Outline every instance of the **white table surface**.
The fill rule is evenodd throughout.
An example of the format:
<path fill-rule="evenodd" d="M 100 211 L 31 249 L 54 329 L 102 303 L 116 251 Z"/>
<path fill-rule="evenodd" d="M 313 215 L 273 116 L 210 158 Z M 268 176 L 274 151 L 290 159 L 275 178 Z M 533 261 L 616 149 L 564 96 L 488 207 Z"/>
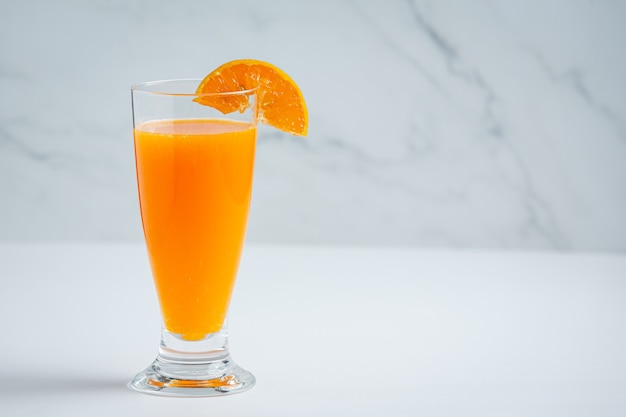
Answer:
<path fill-rule="evenodd" d="M 0 244 L 0 416 L 274 416 L 626 416 L 626 254 L 427 250 L 420 249 L 293 246 L 289 247 L 246 246 L 230 314 L 231 348 L 236 361 L 257 375 L 257 386 L 247 393 L 219 398 L 186 399 L 164 398 L 135 393 L 126 388 L 127 381 L 154 359 L 159 340 L 160 320 L 145 251 L 141 244 Z"/>

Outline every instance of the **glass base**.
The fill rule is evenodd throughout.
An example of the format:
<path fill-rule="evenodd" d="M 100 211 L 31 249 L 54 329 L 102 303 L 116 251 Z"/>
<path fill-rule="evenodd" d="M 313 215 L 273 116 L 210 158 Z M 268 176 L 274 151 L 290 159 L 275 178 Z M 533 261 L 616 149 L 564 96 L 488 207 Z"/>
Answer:
<path fill-rule="evenodd" d="M 163 330 L 161 344 L 157 358 L 148 368 L 136 375 L 128 385 L 131 389 L 144 393 L 163 396 L 192 397 L 222 396 L 246 391 L 254 387 L 256 380 L 254 375 L 234 363 L 228 351 L 228 341 L 226 329 L 217 333 L 211 334 L 199 341 L 185 341 L 178 336 Z"/>
<path fill-rule="evenodd" d="M 165 396 L 190 397 L 222 396 L 247 391 L 255 385 L 255 377 L 249 372 L 240 367 L 228 359 L 218 363 L 200 364 L 165 364 L 158 357 L 148 368 L 136 375 L 129 385 L 131 389 L 144 393 Z"/>

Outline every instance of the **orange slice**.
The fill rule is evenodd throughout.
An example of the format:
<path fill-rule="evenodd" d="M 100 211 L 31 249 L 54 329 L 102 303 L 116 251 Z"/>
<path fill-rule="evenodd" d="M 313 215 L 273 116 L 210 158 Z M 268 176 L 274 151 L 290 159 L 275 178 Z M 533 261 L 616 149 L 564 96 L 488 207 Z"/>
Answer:
<path fill-rule="evenodd" d="M 242 112 L 250 106 L 249 98 L 238 95 L 215 96 L 209 94 L 233 91 L 240 91 L 256 89 L 258 109 L 258 121 L 294 135 L 305 136 L 308 128 L 308 111 L 302 94 L 298 86 L 285 72 L 273 65 L 259 60 L 245 59 L 231 61 L 220 66 L 205 77 L 201 82 L 196 91 L 199 96 L 194 101 L 217 109 L 225 114 L 235 111 Z"/>

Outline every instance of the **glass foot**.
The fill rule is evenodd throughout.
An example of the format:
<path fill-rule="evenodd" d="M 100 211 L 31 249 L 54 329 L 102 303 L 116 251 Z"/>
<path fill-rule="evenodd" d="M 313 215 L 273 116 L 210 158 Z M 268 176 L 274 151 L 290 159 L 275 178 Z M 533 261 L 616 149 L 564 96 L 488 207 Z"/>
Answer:
<path fill-rule="evenodd" d="M 230 358 L 217 362 L 202 364 L 191 364 L 167 363 L 157 358 L 148 368 L 136 375 L 134 379 L 128 384 L 131 389 L 144 393 L 165 396 L 192 397 L 222 396 L 246 391 L 252 388 L 256 381 L 254 375 L 235 364 Z"/>
<path fill-rule="evenodd" d="M 228 337 L 226 327 L 218 332 L 207 335 L 204 339 L 197 341 L 188 341 L 183 339 L 178 335 L 162 330 L 161 342 L 157 358 L 148 368 L 136 375 L 128 385 L 131 389 L 144 393 L 165 396 L 192 397 L 220 396 L 244 392 L 254 387 L 256 380 L 253 375 L 233 362 L 228 349 Z"/>

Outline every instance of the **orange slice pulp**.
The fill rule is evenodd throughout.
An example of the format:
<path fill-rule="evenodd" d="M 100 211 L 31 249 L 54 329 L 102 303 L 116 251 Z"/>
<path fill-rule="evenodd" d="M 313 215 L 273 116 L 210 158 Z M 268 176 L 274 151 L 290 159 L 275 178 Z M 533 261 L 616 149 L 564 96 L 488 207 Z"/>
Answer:
<path fill-rule="evenodd" d="M 196 91 L 199 96 L 193 100 L 201 104 L 213 107 L 226 114 L 236 111 L 242 112 L 250 106 L 249 98 L 238 94 L 230 95 L 211 95 L 210 93 L 232 92 L 256 89 L 258 112 L 258 121 L 294 135 L 305 136 L 308 128 L 308 111 L 302 94 L 298 86 L 285 72 L 273 65 L 263 61 L 248 59 L 229 61 L 220 66 L 205 77 L 201 82 Z"/>

